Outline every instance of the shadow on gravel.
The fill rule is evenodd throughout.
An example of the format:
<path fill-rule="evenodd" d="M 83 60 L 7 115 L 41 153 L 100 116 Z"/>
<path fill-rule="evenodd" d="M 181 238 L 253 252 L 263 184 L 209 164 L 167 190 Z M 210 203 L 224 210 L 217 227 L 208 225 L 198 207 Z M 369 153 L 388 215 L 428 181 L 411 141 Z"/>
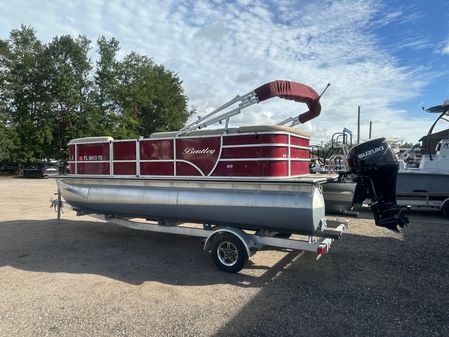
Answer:
<path fill-rule="evenodd" d="M 297 252 L 289 252 L 272 267 L 248 264 L 247 269 L 266 269 L 262 276 L 258 277 L 242 274 L 227 274 L 218 270 L 207 253 L 203 251 L 202 239 L 190 237 L 139 231 L 100 222 L 76 221 L 64 219 L 59 225 L 53 220 L 44 221 L 32 220 L 0 222 L 0 266 L 8 265 L 22 270 L 42 272 L 57 272 L 101 275 L 132 284 L 140 284 L 146 281 L 156 281 L 167 284 L 184 285 L 233 284 L 244 287 L 257 287 L 263 285 L 301 253 Z"/>
<path fill-rule="evenodd" d="M 440 210 L 436 209 L 426 209 L 426 210 L 414 208 L 415 209 L 407 210 L 406 214 L 409 218 L 411 222 L 422 222 L 445 223 L 449 224 L 449 218 L 445 217 Z M 330 216 L 339 217 L 343 217 L 349 219 L 349 220 L 354 219 L 368 219 L 373 220 L 373 213 L 368 207 L 361 209 L 360 208 L 356 210 L 358 212 L 358 216 L 353 216 L 334 214 L 327 214 Z"/>
<path fill-rule="evenodd" d="M 199 239 L 172 235 L 143 232 L 97 222 L 63 220 L 59 226 L 54 220 L 44 221 L 12 221 L 0 223 L 0 266 L 6 265 L 29 271 L 97 274 L 132 284 L 140 284 L 145 281 L 156 281 L 169 284 L 190 286 L 216 284 L 232 284 L 244 287 L 259 287 L 260 291 L 218 331 L 217 336 L 433 336 L 449 336 L 449 318 L 447 311 L 449 300 L 449 251 L 446 244 L 449 240 L 449 224 L 416 222 L 409 225 L 401 236 L 371 237 L 346 233 L 332 248 L 330 254 L 316 262 L 313 254 L 289 253 L 260 277 L 228 274 L 218 271 L 202 248 Z"/>
<path fill-rule="evenodd" d="M 449 317 L 448 313 L 449 295 L 449 251 L 446 244 L 449 239 L 449 223 L 433 223 L 412 222 L 403 232 L 403 239 L 391 237 L 373 237 L 345 234 L 340 241 L 334 244 L 329 255 L 316 262 L 312 255 L 305 255 L 280 272 L 274 280 L 266 284 L 252 301 L 248 302 L 216 335 L 221 336 L 420 336 L 449 336 Z"/>

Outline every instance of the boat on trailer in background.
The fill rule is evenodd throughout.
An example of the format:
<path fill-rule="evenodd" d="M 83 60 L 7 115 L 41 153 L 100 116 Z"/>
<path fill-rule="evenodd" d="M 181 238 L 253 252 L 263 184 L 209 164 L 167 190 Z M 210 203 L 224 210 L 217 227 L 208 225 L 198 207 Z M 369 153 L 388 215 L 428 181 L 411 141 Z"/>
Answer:
<path fill-rule="evenodd" d="M 347 160 L 349 153 L 349 149 L 353 146 L 352 137 L 352 133 L 349 129 L 345 128 L 341 132 L 337 132 L 332 135 L 329 148 L 317 145 L 311 145 L 310 148 L 311 161 L 310 166 L 310 171 L 315 174 L 315 178 L 326 178 L 327 180 L 322 183 L 326 209 L 326 213 L 330 213 L 357 216 L 358 212 L 353 211 L 354 201 L 354 194 L 357 184 L 348 173 L 348 165 Z"/>
<path fill-rule="evenodd" d="M 325 201 L 323 197 L 323 185 L 330 179 L 309 174 L 310 153 L 309 149 L 310 133 L 291 127 L 279 125 L 252 126 L 233 128 L 229 127 L 229 120 L 244 108 L 273 97 L 278 97 L 304 103 L 308 106 L 308 111 L 297 116 L 298 123 L 304 123 L 321 114 L 320 97 L 311 87 L 296 82 L 284 81 L 273 81 L 231 101 L 178 131 L 155 133 L 148 138 L 115 140 L 110 137 L 95 137 L 75 139 L 68 143 L 70 174 L 56 178 L 60 196 L 79 214 L 99 214 L 122 225 L 130 218 L 143 218 L 153 223 L 126 222 L 132 228 L 197 236 L 206 238 L 204 249 L 212 253 L 212 258 L 220 269 L 230 272 L 238 272 L 253 252 L 263 246 L 270 246 L 315 251 L 319 256 L 327 252 L 332 241 L 340 237 L 346 225 L 342 222 L 331 225 L 325 218 Z M 351 168 L 377 194 L 375 213 L 376 224 L 392 229 L 404 226 L 408 221 L 394 199 L 394 185 L 386 186 L 382 180 L 371 180 L 371 176 L 376 177 L 376 170 L 388 176 L 388 182 L 396 179 L 397 163 L 387 143 L 375 142 L 376 149 L 369 142 L 350 150 Z M 383 166 L 363 165 L 372 157 L 384 159 Z M 223 121 L 226 127 L 219 129 L 205 129 L 208 125 Z M 203 224 L 203 228 L 184 227 L 186 222 Z M 287 239 L 292 234 L 304 235 L 305 239 Z M 54 204 L 60 209 L 60 201 Z"/>

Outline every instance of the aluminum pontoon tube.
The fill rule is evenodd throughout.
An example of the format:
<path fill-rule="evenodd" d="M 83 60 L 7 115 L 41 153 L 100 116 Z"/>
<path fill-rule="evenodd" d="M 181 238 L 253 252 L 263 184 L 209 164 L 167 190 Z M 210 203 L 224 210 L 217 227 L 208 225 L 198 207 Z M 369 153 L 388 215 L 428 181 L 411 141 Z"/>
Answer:
<path fill-rule="evenodd" d="M 57 181 L 58 187 L 64 198 L 72 207 L 102 214 L 158 219 L 167 219 L 215 224 L 222 224 L 249 229 L 263 229 L 295 233 L 314 233 L 324 225 L 324 202 L 321 185 L 310 183 L 275 182 L 241 182 L 203 181 L 136 179 L 60 177 Z"/>

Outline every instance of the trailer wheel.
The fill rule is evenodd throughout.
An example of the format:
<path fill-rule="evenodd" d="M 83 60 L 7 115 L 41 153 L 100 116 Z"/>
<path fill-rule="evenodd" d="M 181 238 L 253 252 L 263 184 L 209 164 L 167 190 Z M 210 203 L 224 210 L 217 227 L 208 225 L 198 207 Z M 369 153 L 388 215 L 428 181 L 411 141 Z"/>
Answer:
<path fill-rule="evenodd" d="M 444 215 L 445 216 L 449 218 L 449 200 L 448 200 L 443 203 L 445 204 L 443 204 L 441 209 Z"/>
<path fill-rule="evenodd" d="M 244 245 L 240 239 L 234 235 L 229 233 L 226 233 L 217 235 L 213 242 L 212 249 L 212 258 L 217 267 L 223 271 L 231 273 L 237 273 L 243 268 L 246 263 L 248 259 L 247 253 Z"/>

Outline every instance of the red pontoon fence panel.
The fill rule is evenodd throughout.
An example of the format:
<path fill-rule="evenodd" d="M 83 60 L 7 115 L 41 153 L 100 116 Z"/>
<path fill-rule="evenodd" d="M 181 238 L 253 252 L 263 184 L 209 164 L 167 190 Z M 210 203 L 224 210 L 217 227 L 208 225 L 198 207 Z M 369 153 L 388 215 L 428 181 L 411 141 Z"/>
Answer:
<path fill-rule="evenodd" d="M 310 157 L 309 152 L 309 135 L 302 131 L 286 127 L 272 126 L 260 126 L 256 127 L 243 127 L 224 134 L 224 129 L 216 130 L 202 130 L 194 132 L 187 136 L 176 136 L 176 132 L 160 133 L 153 134 L 148 139 L 116 140 L 106 137 L 87 138 L 72 140 L 69 144 L 69 161 L 71 174 L 95 176 L 151 177 L 157 176 L 174 177 L 188 177 L 199 176 L 215 178 L 220 177 L 286 178 L 308 174 Z"/>

